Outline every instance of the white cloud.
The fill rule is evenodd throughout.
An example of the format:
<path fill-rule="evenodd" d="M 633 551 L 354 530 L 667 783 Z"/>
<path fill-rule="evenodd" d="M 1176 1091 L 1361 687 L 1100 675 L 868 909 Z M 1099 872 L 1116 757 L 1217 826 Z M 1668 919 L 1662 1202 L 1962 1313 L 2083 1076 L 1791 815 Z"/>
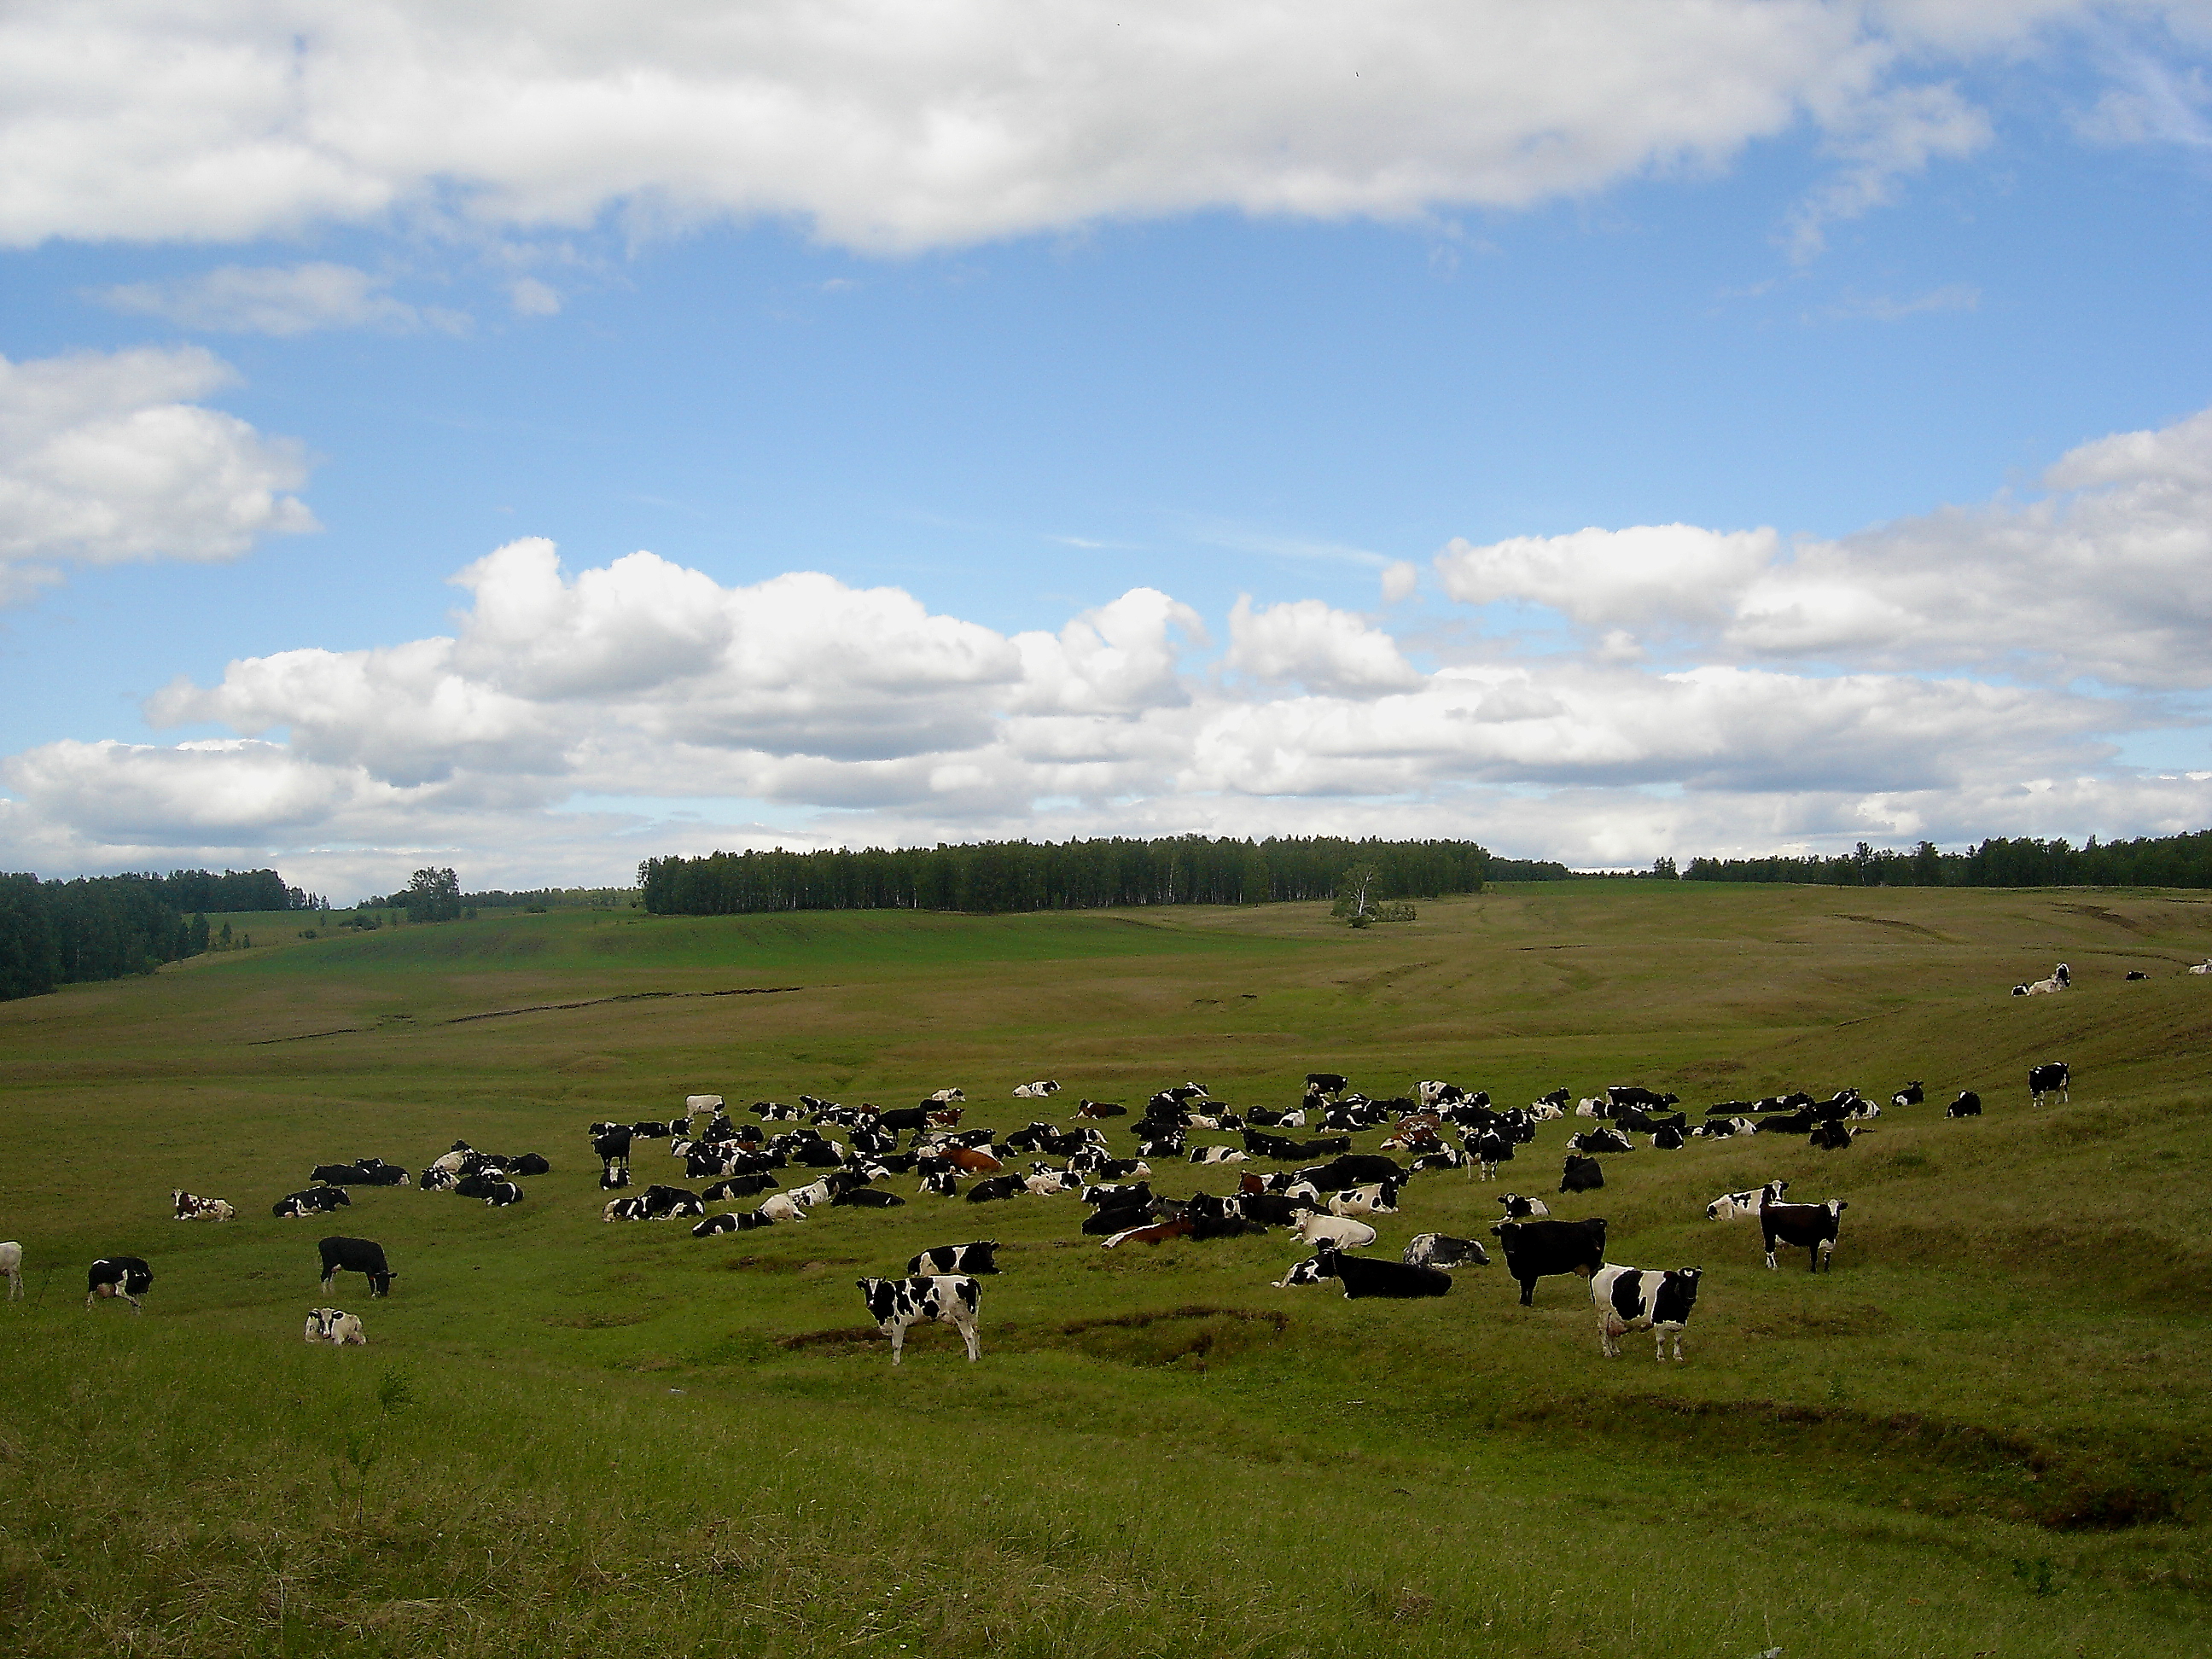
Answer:
<path fill-rule="evenodd" d="M 509 298 L 514 309 L 518 315 L 531 317 L 544 317 L 557 314 L 562 309 L 562 302 L 560 295 L 549 285 L 534 277 L 525 276 L 514 280 L 509 286 Z"/>
<path fill-rule="evenodd" d="M 158 317 L 197 331 L 257 333 L 289 337 L 325 328 L 373 327 L 404 332 L 427 326 L 453 333 L 466 329 L 469 319 L 448 309 L 414 307 L 389 295 L 390 280 L 345 264 L 305 263 L 286 267 L 225 266 L 187 279 L 118 285 L 99 291 L 96 297 L 116 311 Z"/>
<path fill-rule="evenodd" d="M 1230 619 L 1231 644 L 1224 662 L 1226 667 L 1268 684 L 1298 683 L 1317 694 L 1360 697 L 1418 686 L 1423 677 L 1404 659 L 1394 640 L 1361 617 L 1316 600 L 1285 602 L 1255 613 L 1247 595 L 1237 600 Z"/>
<path fill-rule="evenodd" d="M 210 561 L 236 558 L 264 536 L 315 530 L 313 516 L 290 491 L 305 483 L 308 464 L 298 444 L 264 436 L 242 420 L 188 401 L 223 387 L 236 378 L 226 365 L 203 350 L 185 349 L 92 353 L 12 363 L 0 357 L 0 600 L 52 581 L 54 565 L 71 562 L 105 564 L 161 558 Z"/>
<path fill-rule="evenodd" d="M 2203 641 L 2212 632 L 2212 410 L 2157 431 L 2118 434 L 2073 450 L 2045 474 L 2054 496 L 1902 519 L 1839 540 L 1785 545 L 1771 530 L 1727 532 L 1679 525 L 1524 538 L 1480 547 L 1455 541 L 1436 561 L 1447 592 L 1468 605 L 1513 599 L 1553 608 L 1592 633 L 1667 634 L 1678 651 L 1710 659 L 1795 661 L 1906 672 L 1968 672 L 2058 682 L 2083 675 L 2115 686 L 2177 690 L 2212 685 Z"/>
<path fill-rule="evenodd" d="M 1362 7 L 1248 0 L 1142 0 L 1037 7 L 1005 0 L 769 0 L 750 6 L 457 6 L 425 0 L 361 0 L 343 9 L 222 0 L 191 7 L 126 0 L 24 0 L 0 24 L 0 241 L 28 246 L 49 238 L 232 240 L 453 209 L 499 228 L 590 225 L 614 209 L 641 230 L 719 216 L 798 216 L 829 241 L 885 250 L 941 246 L 1110 219 L 1229 208 L 1254 214 L 1403 219 L 1461 204 L 1515 207 L 1647 173 L 1708 168 L 1808 120 L 1829 135 L 1843 170 L 1799 215 L 1801 238 L 1883 200 L 1896 179 L 1981 141 L 1984 118 L 1930 72 L 2024 52 L 2040 37 L 2102 15 L 2092 0 L 2038 4 L 1828 3 L 1826 0 L 1393 0 Z"/>

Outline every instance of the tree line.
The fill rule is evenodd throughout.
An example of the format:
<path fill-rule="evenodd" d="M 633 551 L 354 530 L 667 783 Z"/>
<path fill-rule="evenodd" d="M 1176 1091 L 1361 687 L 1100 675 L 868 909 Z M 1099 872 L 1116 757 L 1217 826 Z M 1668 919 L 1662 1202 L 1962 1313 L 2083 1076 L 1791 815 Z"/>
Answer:
<path fill-rule="evenodd" d="M 1682 879 L 1863 886 L 2025 887 L 2068 885 L 2151 886 L 2191 888 L 2212 887 L 2212 830 L 2100 843 L 2094 836 L 2079 848 L 2065 840 L 1990 838 L 1962 853 L 1945 853 L 1926 840 L 1910 850 L 1875 848 L 1863 842 L 1851 853 L 1834 855 L 1720 860 L 1696 857 L 1681 873 Z"/>
<path fill-rule="evenodd" d="M 933 848 L 752 851 L 647 860 L 639 866 L 643 908 L 659 915 L 714 915 L 820 909 L 914 909 L 988 913 L 1183 904 L 1238 904 L 1332 898 L 1355 862 L 1376 866 L 1377 895 L 1400 898 L 1481 891 L 1492 860 L 1486 850 L 1473 842 L 1287 837 L 1255 841 L 1192 836 L 939 844 Z"/>
<path fill-rule="evenodd" d="M 321 900 L 284 884 L 275 870 L 245 872 L 185 871 L 43 881 L 32 873 L 0 874 L 0 1000 L 48 993 L 62 983 L 120 978 L 207 951 L 210 944 L 210 915 L 315 908 Z"/>

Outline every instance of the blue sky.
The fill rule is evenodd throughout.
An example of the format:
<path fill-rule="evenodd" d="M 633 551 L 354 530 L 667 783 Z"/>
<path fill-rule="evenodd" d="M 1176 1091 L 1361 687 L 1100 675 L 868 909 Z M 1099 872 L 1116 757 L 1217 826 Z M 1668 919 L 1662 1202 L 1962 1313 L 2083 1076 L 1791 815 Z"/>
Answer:
<path fill-rule="evenodd" d="M 0 864 L 46 872 L 266 862 L 345 898 L 435 858 L 476 885 L 619 880 L 641 855 L 714 846 L 1182 830 L 1471 835 L 1505 852 L 1586 863 L 2000 834 L 2156 834 L 2212 822 L 2202 630 L 2212 616 L 2212 236 L 2208 9 L 2040 3 L 1639 7 L 1634 22 L 1594 0 L 1546 40 L 1520 39 L 1510 8 L 1396 6 L 1346 51 L 1322 8 L 1271 36 L 1258 9 L 1204 7 L 1253 84 L 1228 85 L 1147 7 L 1158 50 L 1125 61 L 1103 11 L 1039 27 L 1016 68 L 998 6 L 946 7 L 976 29 L 908 62 L 769 27 L 690 62 L 691 7 L 645 8 L 627 51 L 672 80 L 640 126 L 614 117 L 595 148 L 533 100 L 605 86 L 592 40 L 468 8 L 372 7 L 370 26 L 300 34 L 331 85 L 273 118 L 252 75 L 135 82 L 133 66 L 177 46 L 136 12 L 32 8 L 4 58 L 76 64 L 0 131 L 22 189 L 2 198 L 0 554 Z M 242 54 L 278 52 L 256 12 L 213 8 L 208 32 Z M 1500 59 L 1499 78 L 1422 59 L 1420 27 Z M 951 116 L 991 126 L 988 143 L 924 166 Z M 1340 58 L 1389 88 L 1386 103 L 1344 102 Z M 766 82 L 772 113 L 731 131 L 728 103 Z M 113 138 L 118 107 L 155 137 Z M 550 551 L 477 562 L 528 538 Z"/>

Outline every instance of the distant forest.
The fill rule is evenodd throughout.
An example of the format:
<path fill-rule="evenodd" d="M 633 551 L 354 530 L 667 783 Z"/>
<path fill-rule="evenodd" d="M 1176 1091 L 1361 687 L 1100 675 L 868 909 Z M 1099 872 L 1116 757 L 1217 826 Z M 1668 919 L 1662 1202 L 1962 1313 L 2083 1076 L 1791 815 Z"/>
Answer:
<path fill-rule="evenodd" d="M 1372 864 L 1378 872 L 1377 896 L 1401 898 L 1481 891 L 1494 861 L 1474 842 L 1273 838 L 1260 841 L 1187 837 L 992 842 L 895 849 L 743 852 L 648 860 L 639 867 L 643 907 L 654 915 L 713 915 L 822 909 L 918 909 L 988 913 L 1186 904 L 1235 904 L 1330 898 L 1353 864 Z"/>
<path fill-rule="evenodd" d="M 1736 860 L 1693 859 L 1680 876 L 1686 880 L 1871 886 L 1959 886 L 2018 887 L 2067 885 L 2154 886 L 2197 888 L 2212 886 L 2212 830 L 2170 836 L 2100 843 L 2094 836 L 2078 848 L 2063 838 L 2051 840 L 1990 838 L 1963 853 L 1944 853 L 1926 841 L 1912 850 L 1876 849 L 1863 842 L 1848 855 Z"/>
<path fill-rule="evenodd" d="M 320 899 L 285 885 L 274 870 L 246 872 L 178 871 L 165 876 L 138 874 L 44 881 L 29 873 L 0 875 L 0 1000 L 42 994 L 62 983 L 118 978 L 207 951 L 210 944 L 210 915 L 319 908 Z"/>

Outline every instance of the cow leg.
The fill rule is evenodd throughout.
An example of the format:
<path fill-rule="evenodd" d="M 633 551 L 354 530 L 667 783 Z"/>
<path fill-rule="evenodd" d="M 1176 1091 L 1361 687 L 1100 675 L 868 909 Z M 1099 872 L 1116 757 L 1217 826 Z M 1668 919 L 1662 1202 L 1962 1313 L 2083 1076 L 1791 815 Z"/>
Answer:
<path fill-rule="evenodd" d="M 1777 1270 L 1778 1266 L 1776 1247 L 1776 1242 L 1771 1236 L 1765 1242 L 1765 1265 L 1769 1271 Z"/>
<path fill-rule="evenodd" d="M 903 1339 L 907 1328 L 903 1323 L 895 1322 L 887 1327 L 891 1344 L 893 1362 L 895 1367 L 902 1364 Z"/>
<path fill-rule="evenodd" d="M 332 1292 L 336 1269 L 334 1268 L 325 1273 L 321 1282 L 321 1290 L 326 1297 Z"/>
<path fill-rule="evenodd" d="M 980 1358 L 980 1340 L 979 1327 L 973 1318 L 958 1322 L 958 1328 L 965 1346 L 968 1360 L 972 1364 Z"/>
<path fill-rule="evenodd" d="M 143 1316 L 143 1307 L 137 1297 L 125 1291 L 118 1291 L 132 1308 L 135 1316 Z"/>
<path fill-rule="evenodd" d="M 1536 1281 L 1533 1279 L 1520 1280 L 1520 1305 L 1526 1307 L 1533 1306 L 1533 1295 Z"/>

